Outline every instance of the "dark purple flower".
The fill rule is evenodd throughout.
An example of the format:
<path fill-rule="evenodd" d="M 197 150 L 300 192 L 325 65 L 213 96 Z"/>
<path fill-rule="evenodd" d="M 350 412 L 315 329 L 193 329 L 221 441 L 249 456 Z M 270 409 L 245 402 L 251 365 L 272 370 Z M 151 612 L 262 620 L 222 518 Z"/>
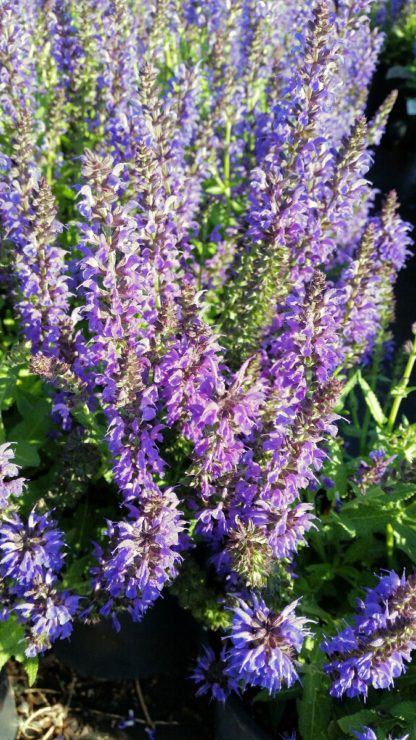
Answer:
<path fill-rule="evenodd" d="M 224 703 L 231 692 L 239 693 L 239 680 L 226 674 L 226 650 L 225 646 L 218 657 L 209 646 L 203 645 L 203 654 L 199 656 L 197 663 L 191 677 L 198 687 L 196 696 L 201 696 L 207 694 L 212 699 Z"/>

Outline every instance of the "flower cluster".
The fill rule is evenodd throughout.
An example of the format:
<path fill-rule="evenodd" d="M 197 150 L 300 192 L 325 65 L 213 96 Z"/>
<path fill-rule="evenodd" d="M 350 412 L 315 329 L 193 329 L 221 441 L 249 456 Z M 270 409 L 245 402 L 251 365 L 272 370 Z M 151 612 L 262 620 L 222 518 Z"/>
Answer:
<path fill-rule="evenodd" d="M 0 449 L 0 459 L 2 503 L 0 519 L 0 577 L 2 581 L 2 620 L 13 614 L 25 625 L 27 632 L 27 644 L 26 653 L 28 657 L 33 657 L 49 648 L 54 640 L 67 637 L 71 634 L 73 618 L 78 608 L 79 598 L 60 588 L 58 578 L 64 563 L 63 550 L 64 546 L 63 537 L 56 524 L 49 514 L 40 514 L 34 508 L 25 521 L 18 515 L 16 497 L 22 496 L 26 485 L 24 479 L 16 477 L 19 469 L 13 462 L 14 453 L 9 444 L 1 444 Z"/>
<path fill-rule="evenodd" d="M 370 486 L 379 484 L 387 473 L 391 465 L 395 458 L 395 456 L 387 457 L 385 451 L 381 449 L 370 451 L 369 457 L 370 461 L 368 462 L 362 460 L 355 476 L 355 480 L 362 494 L 365 494 L 366 491 Z"/>
<path fill-rule="evenodd" d="M 335 637 L 326 639 L 323 644 L 323 649 L 330 659 L 325 669 L 332 679 L 331 694 L 339 699 L 344 695 L 351 697 L 362 695 L 366 696 L 370 687 L 377 689 L 390 688 L 396 678 L 406 671 L 412 651 L 416 649 L 416 604 L 415 577 L 399 576 L 393 571 L 381 577 L 375 588 L 369 590 L 364 600 L 358 602 L 358 613 L 352 626 L 348 626 Z"/>
<path fill-rule="evenodd" d="M 305 638 L 309 633 L 306 627 L 309 620 L 295 615 L 295 610 L 298 604 L 294 602 L 285 607 L 281 613 L 275 613 L 269 608 L 260 595 L 250 592 L 244 601 L 240 596 L 236 605 L 232 610 L 232 621 L 226 642 L 218 659 L 212 649 L 205 645 L 204 653 L 199 659 L 192 677 L 199 686 L 197 695 L 209 693 L 213 699 L 224 702 L 231 692 L 236 692 L 248 685 L 266 688 L 271 694 L 279 691 L 283 685 L 289 687 L 298 679 L 295 664 L 296 658 L 302 647 Z"/>
<path fill-rule="evenodd" d="M 285 607 L 281 613 L 276 614 L 267 606 L 262 598 L 252 594 L 249 601 L 239 600 L 238 606 L 234 610 L 230 636 L 232 645 L 229 651 L 228 666 L 225 672 L 239 679 L 245 684 L 267 688 L 270 694 L 279 691 L 283 685 L 290 687 L 298 678 L 294 662 L 301 649 L 305 638 L 308 632 L 305 628 L 309 620 L 295 615 L 296 601 Z"/>

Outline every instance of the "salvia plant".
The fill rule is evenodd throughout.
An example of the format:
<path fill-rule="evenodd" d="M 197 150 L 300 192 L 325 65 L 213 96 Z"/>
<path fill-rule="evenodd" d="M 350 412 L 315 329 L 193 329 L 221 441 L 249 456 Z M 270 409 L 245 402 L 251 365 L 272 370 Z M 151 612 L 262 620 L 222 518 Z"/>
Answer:
<path fill-rule="evenodd" d="M 394 284 L 411 250 L 410 225 L 402 220 L 394 191 L 380 198 L 367 177 L 396 95 L 391 93 L 371 120 L 366 117 L 367 95 L 384 39 L 381 27 L 405 5 L 364 0 L 181 0 L 0 0 L 0 212 L 1 246 L 0 642 L 1 664 L 14 654 L 35 678 L 37 658 L 57 640 L 69 637 L 75 622 L 110 618 L 117 631 L 123 610 L 137 621 L 168 591 L 201 623 L 205 637 L 190 673 L 197 694 L 224 703 L 230 695 L 261 704 L 270 729 L 309 739 L 416 737 L 415 669 L 411 661 L 416 647 L 416 423 L 411 420 L 412 369 L 416 360 L 416 326 L 408 325 L 409 341 L 403 348 L 394 346 Z"/>

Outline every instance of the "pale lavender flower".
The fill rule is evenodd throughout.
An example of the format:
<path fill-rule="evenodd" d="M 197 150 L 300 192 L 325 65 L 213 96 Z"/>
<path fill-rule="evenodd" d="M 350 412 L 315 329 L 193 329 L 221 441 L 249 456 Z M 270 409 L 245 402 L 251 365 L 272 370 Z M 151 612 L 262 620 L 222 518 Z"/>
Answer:
<path fill-rule="evenodd" d="M 9 442 L 0 445 L 0 511 L 9 509 L 7 508 L 13 505 L 12 498 L 21 496 L 25 485 L 25 478 L 18 477 L 19 468 L 14 461 L 14 452 Z"/>

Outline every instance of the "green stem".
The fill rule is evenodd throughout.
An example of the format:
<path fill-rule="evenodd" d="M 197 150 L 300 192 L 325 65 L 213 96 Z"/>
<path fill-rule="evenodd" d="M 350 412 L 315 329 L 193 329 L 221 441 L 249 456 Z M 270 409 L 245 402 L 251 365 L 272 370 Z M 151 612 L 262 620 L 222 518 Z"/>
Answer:
<path fill-rule="evenodd" d="M 224 175 L 224 184 L 227 200 L 228 203 L 231 195 L 230 178 L 230 147 L 231 141 L 232 123 L 227 118 L 225 130 L 224 149 L 223 165 Z"/>
<path fill-rule="evenodd" d="M 394 389 L 394 397 L 387 424 L 387 432 L 391 432 L 394 426 L 402 400 L 407 395 L 406 390 L 409 383 L 410 379 L 416 359 L 416 335 L 415 335 L 411 351 L 401 380 L 398 385 Z"/>
<path fill-rule="evenodd" d="M 389 567 L 392 567 L 392 563 L 394 550 L 394 531 L 392 526 L 389 522 L 386 526 L 386 543 L 387 555 L 388 563 Z"/>
<path fill-rule="evenodd" d="M 373 361 L 370 378 L 370 386 L 373 391 L 375 391 L 382 358 L 382 352 L 384 340 L 384 332 L 383 332 L 377 344 Z M 360 440 L 360 452 L 364 454 L 371 415 L 370 409 L 367 404 L 361 431 Z"/>
<path fill-rule="evenodd" d="M 56 150 L 59 148 L 57 143 L 54 148 L 51 144 L 48 154 L 47 158 L 46 175 L 46 179 L 49 186 L 52 187 L 54 179 L 54 167 L 56 155 Z"/>
<path fill-rule="evenodd" d="M 351 413 L 354 425 L 357 430 L 360 428 L 360 424 L 358 414 L 358 401 L 353 388 L 350 393 L 350 405 Z"/>
<path fill-rule="evenodd" d="M 170 39 L 168 34 L 166 34 L 165 39 L 164 46 L 165 62 L 166 66 L 170 71 L 173 67 L 172 58 L 170 44 Z"/>

